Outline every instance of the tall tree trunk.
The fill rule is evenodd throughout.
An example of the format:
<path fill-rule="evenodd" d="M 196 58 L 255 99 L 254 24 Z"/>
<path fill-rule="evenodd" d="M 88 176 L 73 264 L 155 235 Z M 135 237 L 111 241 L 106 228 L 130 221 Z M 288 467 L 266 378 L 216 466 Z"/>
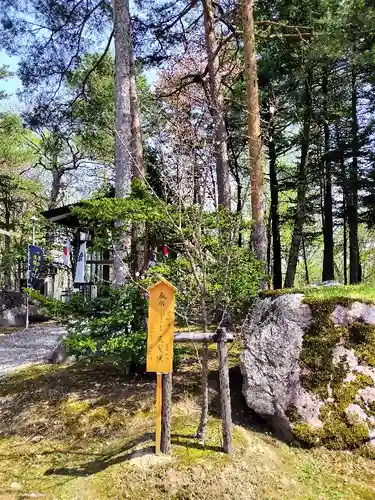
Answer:
<path fill-rule="evenodd" d="M 271 210 L 268 215 L 267 228 L 267 258 L 266 263 L 267 275 L 271 277 L 271 273 L 273 273 L 273 267 L 271 261 L 271 257 L 272 237 L 272 215 Z"/>
<path fill-rule="evenodd" d="M 305 242 L 305 238 L 303 236 L 302 238 L 302 245 L 303 257 L 305 273 L 305 281 L 306 285 L 309 285 L 310 283 L 309 277 L 308 262 L 307 258 Z"/>
<path fill-rule="evenodd" d="M 53 166 L 52 171 L 52 184 L 49 198 L 48 207 L 49 209 L 53 209 L 57 207 L 59 201 L 59 197 L 61 192 L 61 182 L 64 172 L 60 169 L 58 167 L 57 162 L 56 160 L 56 165 Z"/>
<path fill-rule="evenodd" d="M 131 182 L 133 169 L 132 154 L 132 128 L 131 105 L 131 72 L 130 68 L 131 52 L 131 32 L 130 27 L 129 0 L 113 0 L 113 13 L 115 48 L 115 62 L 116 80 L 115 84 L 116 100 L 116 112 L 115 131 L 116 135 L 115 146 L 115 189 L 116 197 L 123 198 L 129 195 L 131 191 Z M 115 241 L 114 256 L 114 286 L 120 286 L 128 279 L 128 261 L 131 245 L 131 238 L 129 228 L 123 225 L 120 237 Z M 122 224 L 120 220 L 117 224 L 120 228 Z"/>
<path fill-rule="evenodd" d="M 9 234 L 4 234 L 4 252 L 3 256 L 5 256 L 3 268 L 3 285 L 5 290 L 11 290 L 11 264 L 10 260 L 11 240 Z M 10 201 L 7 193 L 5 197 L 4 206 L 4 225 L 5 231 L 9 232 L 11 229 L 10 218 L 11 214 L 10 213 Z"/>
<path fill-rule="evenodd" d="M 344 157 L 345 147 L 341 139 L 340 134 L 339 124 L 336 123 L 335 127 L 336 145 L 337 149 L 339 152 L 339 160 L 341 180 L 342 192 L 342 200 L 343 234 L 343 279 L 345 286 L 348 282 L 347 263 L 347 202 L 349 194 L 348 186 L 345 163 Z"/>
<path fill-rule="evenodd" d="M 52 168 L 52 184 L 49 197 L 48 204 L 48 209 L 53 209 L 58 206 L 62 185 L 61 181 L 64 174 L 63 169 L 59 169 L 58 162 L 58 158 L 57 154 L 54 154 Z M 45 237 L 46 241 L 46 247 L 50 248 L 53 243 L 55 230 L 54 224 L 48 222 L 46 229 Z"/>
<path fill-rule="evenodd" d="M 237 196 L 236 211 L 240 217 L 242 210 L 242 185 L 241 178 L 240 174 L 241 168 L 238 161 L 238 156 L 236 153 L 231 135 L 228 132 L 228 121 L 226 116 L 225 121 L 227 133 L 229 149 L 230 153 L 231 153 L 229 162 L 228 163 L 231 173 L 235 181 L 236 185 L 236 192 Z M 239 229 L 238 238 L 238 246 L 241 247 L 243 237 L 241 229 Z"/>
<path fill-rule="evenodd" d="M 347 267 L 347 215 L 346 200 L 344 195 L 343 198 L 343 272 L 344 284 L 346 285 L 348 284 Z"/>
<path fill-rule="evenodd" d="M 202 372 L 201 381 L 202 385 L 201 390 L 202 390 L 201 411 L 200 422 L 197 431 L 196 436 L 200 441 L 204 443 L 206 430 L 208 421 L 209 392 L 208 381 L 208 356 L 209 352 L 207 343 L 204 343 L 203 350 L 201 358 Z M 203 326 L 203 331 L 206 332 L 208 331 L 208 319 L 207 312 L 206 295 L 203 291 L 201 299 L 202 308 Z"/>
<path fill-rule="evenodd" d="M 332 191 L 332 179 L 331 162 L 329 158 L 330 144 L 330 136 L 328 110 L 328 85 L 329 81 L 328 68 L 325 66 L 323 74 L 322 86 L 323 102 L 323 119 L 324 141 L 324 179 L 325 183 L 324 190 L 324 225 L 323 229 L 324 249 L 322 279 L 324 281 L 334 280 L 334 252 L 333 229 Z"/>
<path fill-rule="evenodd" d="M 129 55 L 130 69 L 130 98 L 131 120 L 131 131 L 132 175 L 133 179 L 138 179 L 143 182 L 145 181 L 145 170 L 143 154 L 141 127 L 139 99 L 137 90 L 136 71 L 131 33 L 131 25 L 130 27 L 130 51 Z M 146 225 L 142 223 L 133 224 L 132 231 L 132 254 L 133 270 L 134 276 L 141 272 L 147 264 L 146 257 Z"/>
<path fill-rule="evenodd" d="M 349 171 L 349 190 L 347 202 L 347 212 L 349 235 L 349 268 L 350 284 L 355 284 L 361 281 L 359 246 L 358 241 L 358 157 L 359 151 L 358 128 L 357 105 L 358 96 L 357 95 L 357 80 L 356 69 L 353 62 L 351 73 L 351 104 L 352 140 L 352 162 Z"/>
<path fill-rule="evenodd" d="M 269 158 L 270 180 L 271 202 L 272 237 L 273 266 L 273 288 L 278 289 L 282 288 L 282 272 L 281 249 L 280 227 L 279 208 L 279 193 L 277 175 L 277 164 L 276 166 L 277 158 L 276 149 L 273 137 L 273 132 L 271 126 L 269 144 Z"/>
<path fill-rule="evenodd" d="M 309 69 L 305 79 L 304 87 L 303 105 L 304 109 L 303 114 L 303 124 L 301 142 L 301 155 L 298 175 L 297 198 L 296 214 L 294 221 L 294 225 L 291 244 L 290 248 L 287 268 L 284 285 L 287 288 L 293 287 L 302 237 L 303 237 L 303 230 L 306 214 L 307 173 L 308 167 L 310 139 L 312 112 L 311 89 L 312 83 L 312 71 Z"/>
<path fill-rule="evenodd" d="M 202 0 L 204 13 L 204 24 L 206 48 L 208 61 L 208 67 L 210 91 L 210 106 L 213 119 L 213 147 L 215 156 L 218 198 L 218 205 L 230 210 L 231 204 L 231 196 L 229 174 L 227 143 L 227 136 L 224 115 L 224 100 L 221 87 L 221 79 L 218 52 L 218 46 L 214 24 L 214 19 L 213 4 L 212 0 Z"/>
<path fill-rule="evenodd" d="M 249 156 L 251 169 L 251 187 L 252 227 L 252 246 L 257 258 L 266 262 L 267 244 L 267 240 L 265 224 L 265 207 L 264 184 L 261 131 L 257 67 L 253 12 L 253 0 L 242 0 L 242 16 L 244 36 L 245 73 L 247 96 L 247 119 L 248 141 Z"/>
<path fill-rule="evenodd" d="M 204 443 L 206 430 L 208 421 L 208 407 L 209 403 L 208 380 L 208 346 L 206 342 L 203 347 L 203 350 L 201 358 L 202 368 L 202 394 L 201 411 L 200 422 L 197 431 L 196 436 L 198 440 Z"/>
<path fill-rule="evenodd" d="M 130 98 L 131 120 L 131 129 L 132 135 L 131 139 L 132 149 L 132 170 L 133 178 L 137 178 L 144 181 L 145 173 L 142 142 L 140 111 L 139 99 L 137 90 L 136 71 L 132 41 L 131 34 L 131 28 L 129 34 L 130 38 L 129 42 L 130 74 Z"/>

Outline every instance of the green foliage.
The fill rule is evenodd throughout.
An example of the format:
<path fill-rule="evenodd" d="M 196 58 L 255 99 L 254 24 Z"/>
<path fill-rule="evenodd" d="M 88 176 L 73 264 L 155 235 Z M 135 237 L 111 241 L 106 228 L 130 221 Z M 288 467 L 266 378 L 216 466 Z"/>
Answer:
<path fill-rule="evenodd" d="M 103 55 L 96 53 L 86 53 L 76 69 L 68 72 L 68 87 L 72 94 L 79 93 L 73 105 L 73 115 L 75 122 L 78 144 L 91 158 L 106 164 L 114 164 L 115 122 L 115 64 L 114 57 L 109 54 Z M 138 71 L 137 78 L 137 86 L 143 121 L 147 120 L 154 106 L 149 87 L 145 76 Z M 83 84 L 85 90 L 82 92 Z"/>
<path fill-rule="evenodd" d="M 38 302 L 44 309 L 47 313 L 53 317 L 61 320 L 65 323 L 70 315 L 70 308 L 68 308 L 66 304 L 56 299 L 43 295 L 38 291 L 31 288 L 26 288 L 25 291 L 30 298 Z"/>
<path fill-rule="evenodd" d="M 9 113 L 5 113 L 0 116 L 0 228 L 12 234 L 8 237 L 0 236 L 0 288 L 4 286 L 10 288 L 12 284 L 12 274 L 18 273 L 18 263 L 25 261 L 26 255 L 25 248 L 31 231 L 30 216 L 43 206 L 42 187 L 38 181 L 24 178 L 20 173 L 20 169 L 31 165 L 35 160 L 35 155 L 30 143 L 34 138 L 30 131 L 24 128 L 20 117 Z"/>
<path fill-rule="evenodd" d="M 13 74 L 9 71 L 8 66 L 4 65 L 0 65 L 0 81 L 9 77 L 13 76 Z M 0 100 L 3 99 L 5 99 L 7 96 L 6 92 L 5 92 L 2 90 L 0 90 Z"/>
<path fill-rule="evenodd" d="M 148 274 L 142 282 L 145 288 L 161 276 L 171 281 L 178 289 L 178 307 L 179 317 L 183 317 L 185 322 L 198 321 L 203 322 L 205 314 L 209 323 L 225 313 L 227 317 L 241 317 L 247 314 L 250 302 L 256 295 L 259 288 L 259 282 L 263 275 L 262 265 L 248 248 L 236 246 L 238 232 L 249 229 L 238 215 L 221 209 L 211 212 L 205 212 L 195 205 L 184 209 L 155 197 L 146 186 L 139 181 L 133 182 L 131 195 L 125 199 L 108 198 L 92 200 L 73 210 L 83 225 L 95 228 L 94 247 L 111 247 L 122 229 L 117 227 L 115 223 L 119 221 L 126 225 L 142 222 L 146 224 L 149 241 L 166 241 L 173 252 L 175 256 L 148 270 Z"/>
<path fill-rule="evenodd" d="M 144 365 L 146 348 L 145 343 L 144 323 L 146 311 L 146 300 L 136 285 L 128 284 L 117 290 L 106 289 L 100 297 L 93 299 L 88 299 L 79 293 L 72 294 L 69 304 L 64 304 L 54 299 L 44 297 L 34 291 L 28 290 L 29 295 L 40 302 L 52 315 L 67 325 L 68 331 L 68 336 L 65 341 L 69 353 L 79 359 L 101 358 L 126 371 L 143 369 Z"/>
<path fill-rule="evenodd" d="M 54 299 L 46 297 L 34 290 L 28 289 L 27 293 L 33 299 L 38 301 L 47 311 L 51 315 L 67 326 L 68 335 L 64 342 L 69 354 L 79 359 L 100 359 L 111 364 L 126 373 L 144 371 L 146 358 L 146 344 L 145 321 L 147 306 L 145 295 L 140 287 L 135 284 L 128 284 L 116 290 L 108 288 L 101 290 L 102 294 L 98 298 L 88 299 L 79 293 L 72 294 L 68 305 Z M 174 362 L 177 367 L 185 349 L 175 348 Z"/>
<path fill-rule="evenodd" d="M 34 151 L 29 142 L 33 137 L 30 131 L 27 130 L 23 127 L 21 117 L 17 115 L 9 113 L 0 114 L 0 173 L 10 173 L 19 167 L 26 165 L 33 160 L 35 156 Z"/>

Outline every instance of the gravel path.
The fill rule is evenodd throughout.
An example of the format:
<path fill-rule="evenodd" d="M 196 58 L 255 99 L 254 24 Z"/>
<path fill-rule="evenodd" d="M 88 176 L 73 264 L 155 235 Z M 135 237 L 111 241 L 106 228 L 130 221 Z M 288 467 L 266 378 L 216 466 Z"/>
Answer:
<path fill-rule="evenodd" d="M 47 362 L 50 358 L 53 352 L 66 332 L 64 328 L 54 325 L 45 325 L 41 326 L 34 326 L 29 329 L 11 333 L 11 334 L 0 335 L 0 376 L 5 375 L 24 366 L 40 362 Z"/>

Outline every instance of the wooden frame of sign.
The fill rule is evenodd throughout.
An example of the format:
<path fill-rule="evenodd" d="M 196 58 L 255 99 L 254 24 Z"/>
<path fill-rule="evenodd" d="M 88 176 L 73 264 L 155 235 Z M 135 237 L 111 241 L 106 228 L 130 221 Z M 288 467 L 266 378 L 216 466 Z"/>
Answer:
<path fill-rule="evenodd" d="M 156 395 L 156 422 L 155 449 L 156 453 L 168 453 L 171 445 L 172 391 L 173 349 L 173 342 L 187 343 L 192 342 L 212 343 L 217 341 L 218 347 L 220 395 L 223 441 L 223 451 L 228 454 L 232 452 L 232 426 L 227 343 L 233 341 L 233 335 L 227 332 L 226 328 L 219 328 L 214 332 L 210 333 L 204 332 L 183 332 L 174 334 L 174 313 L 176 288 L 166 280 L 162 279 L 149 288 L 149 307 L 146 372 L 156 372 L 157 376 Z"/>

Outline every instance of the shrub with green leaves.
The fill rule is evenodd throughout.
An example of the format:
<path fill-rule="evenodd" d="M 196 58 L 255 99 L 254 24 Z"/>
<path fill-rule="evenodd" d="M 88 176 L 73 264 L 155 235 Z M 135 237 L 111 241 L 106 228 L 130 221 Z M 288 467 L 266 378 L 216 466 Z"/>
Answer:
<path fill-rule="evenodd" d="M 145 331 L 146 327 L 147 301 L 142 288 L 133 283 L 129 283 L 116 290 L 108 287 L 102 287 L 100 296 L 93 299 L 86 298 L 80 293 L 72 293 L 69 304 L 65 304 L 55 299 L 46 297 L 34 290 L 28 289 L 29 296 L 41 303 L 50 315 L 67 326 L 68 334 L 64 341 L 68 354 L 78 359 L 100 359 L 114 366 L 125 373 L 139 373 L 145 371 L 147 335 Z M 176 367 L 180 360 L 183 350 L 176 346 L 174 360 Z"/>
<path fill-rule="evenodd" d="M 207 211 L 196 205 L 183 206 L 179 204 L 167 203 L 156 196 L 138 180 L 133 186 L 132 194 L 125 199 L 111 198 L 91 200 L 73 210 L 83 226 L 95 228 L 93 244 L 97 249 L 110 248 L 118 237 L 122 226 L 114 223 L 121 220 L 126 226 L 141 223 L 146 225 L 148 243 L 152 249 L 157 243 L 164 242 L 170 247 L 172 256 L 149 269 L 143 283 L 145 287 L 154 282 L 162 276 L 171 281 L 178 288 L 177 303 L 177 317 L 186 325 L 190 323 L 219 323 L 225 316 L 225 320 L 243 319 L 247 314 L 251 300 L 258 294 L 260 281 L 264 279 L 264 264 L 258 260 L 248 246 L 238 247 L 239 237 L 250 233 L 250 225 L 240 214 L 231 212 L 220 207 L 216 210 Z"/>
<path fill-rule="evenodd" d="M 67 326 L 68 335 L 64 342 L 69 354 L 74 356 L 78 359 L 87 359 L 98 358 L 110 363 L 126 372 L 142 371 L 145 365 L 146 345 L 145 321 L 147 306 L 146 299 L 137 286 L 133 284 L 128 284 L 118 289 L 103 288 L 99 297 L 91 299 L 86 298 L 80 293 L 72 293 L 69 304 L 64 304 L 54 299 L 45 297 L 34 291 L 28 290 L 29 295 L 40 302 L 52 316 Z"/>

